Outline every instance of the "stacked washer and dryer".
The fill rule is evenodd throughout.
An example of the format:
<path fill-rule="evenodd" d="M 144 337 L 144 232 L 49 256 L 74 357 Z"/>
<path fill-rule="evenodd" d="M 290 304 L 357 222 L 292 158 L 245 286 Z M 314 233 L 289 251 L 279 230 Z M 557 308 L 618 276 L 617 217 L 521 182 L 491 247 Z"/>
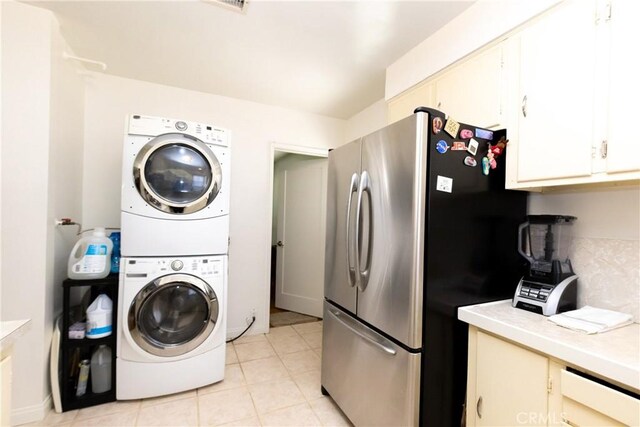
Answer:
<path fill-rule="evenodd" d="M 121 255 L 116 372 L 116 399 L 136 399 L 170 394 L 203 386 L 222 380 L 224 375 L 226 326 L 227 271 L 229 232 L 229 170 L 230 162 L 229 131 L 208 125 L 179 120 L 135 115 L 130 117 L 124 143 L 121 210 Z"/>

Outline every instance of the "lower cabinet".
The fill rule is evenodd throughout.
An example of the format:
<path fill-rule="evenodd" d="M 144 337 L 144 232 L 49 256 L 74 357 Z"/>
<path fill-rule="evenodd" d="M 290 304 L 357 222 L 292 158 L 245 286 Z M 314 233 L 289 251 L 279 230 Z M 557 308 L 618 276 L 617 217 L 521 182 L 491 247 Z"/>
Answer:
<path fill-rule="evenodd" d="M 466 415 L 466 426 L 597 426 L 640 425 L 640 397 L 637 391 L 630 391 L 585 373 L 562 362 L 489 334 L 470 326 L 469 331 L 469 348 Z"/>
<path fill-rule="evenodd" d="M 470 366 L 468 372 L 467 413 L 467 425 L 490 426 L 538 425 L 546 425 L 548 409 L 548 386 L 549 360 L 543 356 L 479 331 L 470 331 L 469 364 L 475 363 L 475 370 Z"/>

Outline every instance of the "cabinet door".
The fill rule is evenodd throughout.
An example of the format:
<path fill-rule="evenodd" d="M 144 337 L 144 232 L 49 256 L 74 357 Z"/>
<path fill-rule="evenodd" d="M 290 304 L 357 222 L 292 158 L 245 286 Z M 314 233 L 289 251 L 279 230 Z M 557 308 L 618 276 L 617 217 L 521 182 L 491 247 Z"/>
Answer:
<path fill-rule="evenodd" d="M 503 91 L 502 46 L 497 46 L 455 67 L 436 81 L 436 108 L 451 116 L 457 121 L 488 128 L 494 128 L 503 124 L 502 111 Z"/>
<path fill-rule="evenodd" d="M 605 10 L 602 19 L 609 19 L 611 40 L 610 67 L 610 86 L 608 140 L 606 158 L 606 173 L 612 173 L 634 171 L 640 171 L 640 156 L 638 152 L 637 129 L 638 103 L 640 99 L 640 86 L 637 81 L 640 74 L 640 65 L 635 54 L 640 36 L 640 26 L 637 21 L 640 14 L 640 2 L 628 0 L 616 0 L 611 3 L 611 11 Z"/>
<path fill-rule="evenodd" d="M 476 402 L 468 402 L 469 411 L 475 411 L 476 426 L 546 425 L 548 418 L 547 398 L 548 362 L 547 358 L 479 331 L 477 337 L 476 372 Z"/>
<path fill-rule="evenodd" d="M 519 108 L 518 161 L 518 182 L 586 176 L 591 174 L 591 148 L 593 144 L 593 123 L 596 39 L 595 22 L 595 1 L 574 0 L 561 4 L 520 34 L 520 105 L 514 107 Z"/>
<path fill-rule="evenodd" d="M 389 102 L 388 109 L 388 120 L 389 124 L 393 123 L 411 115 L 417 107 L 423 106 L 430 107 L 434 107 L 434 88 L 433 84 L 422 84 L 422 85 L 412 89 Z"/>

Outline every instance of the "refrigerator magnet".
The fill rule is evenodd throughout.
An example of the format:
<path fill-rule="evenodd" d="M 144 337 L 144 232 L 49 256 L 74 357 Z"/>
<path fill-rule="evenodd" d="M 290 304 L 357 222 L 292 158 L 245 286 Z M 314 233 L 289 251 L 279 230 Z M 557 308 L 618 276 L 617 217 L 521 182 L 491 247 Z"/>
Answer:
<path fill-rule="evenodd" d="M 493 138 L 493 132 L 488 130 L 477 128 L 475 130 L 475 136 L 478 138 L 486 139 L 488 140 L 492 140 Z"/>
<path fill-rule="evenodd" d="M 485 175 L 489 175 L 490 167 L 490 162 L 488 158 L 487 157 L 483 157 L 482 160 L 482 173 Z"/>
<path fill-rule="evenodd" d="M 453 141 L 451 149 L 453 151 L 466 151 L 467 149 L 467 147 L 464 141 Z"/>
<path fill-rule="evenodd" d="M 439 140 L 436 145 L 436 149 L 439 153 L 443 154 L 447 152 L 447 151 L 450 147 L 448 145 L 445 140 Z"/>
<path fill-rule="evenodd" d="M 432 121 L 432 130 L 433 134 L 437 134 L 441 131 L 443 127 L 443 123 L 442 118 L 438 117 L 434 117 Z"/>
<path fill-rule="evenodd" d="M 467 150 L 470 153 L 475 156 L 476 155 L 479 144 L 475 139 L 471 138 L 468 145 Z"/>
<path fill-rule="evenodd" d="M 460 126 L 460 124 L 454 120 L 453 119 L 449 118 L 446 123 L 444 130 L 450 135 L 455 138 L 457 136 Z"/>
<path fill-rule="evenodd" d="M 436 186 L 436 190 L 449 193 L 453 193 L 452 192 L 453 179 L 451 178 L 438 175 L 437 178 Z"/>
<path fill-rule="evenodd" d="M 460 138 L 463 139 L 468 139 L 473 137 L 474 135 L 472 131 L 468 129 L 462 129 L 460 132 Z"/>
<path fill-rule="evenodd" d="M 473 167 L 477 166 L 477 162 L 475 158 L 471 156 L 466 156 L 464 159 L 464 163 L 466 166 Z"/>

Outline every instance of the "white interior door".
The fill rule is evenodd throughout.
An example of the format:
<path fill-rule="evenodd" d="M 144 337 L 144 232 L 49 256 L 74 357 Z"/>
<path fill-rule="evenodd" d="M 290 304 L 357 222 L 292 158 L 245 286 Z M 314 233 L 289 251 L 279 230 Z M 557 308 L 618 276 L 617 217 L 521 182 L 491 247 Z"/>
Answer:
<path fill-rule="evenodd" d="M 322 317 L 322 303 L 324 287 L 325 230 L 326 202 L 327 158 L 288 162 L 277 172 L 276 181 L 278 186 L 276 239 L 277 247 L 275 303 L 276 307 L 317 317 Z"/>

